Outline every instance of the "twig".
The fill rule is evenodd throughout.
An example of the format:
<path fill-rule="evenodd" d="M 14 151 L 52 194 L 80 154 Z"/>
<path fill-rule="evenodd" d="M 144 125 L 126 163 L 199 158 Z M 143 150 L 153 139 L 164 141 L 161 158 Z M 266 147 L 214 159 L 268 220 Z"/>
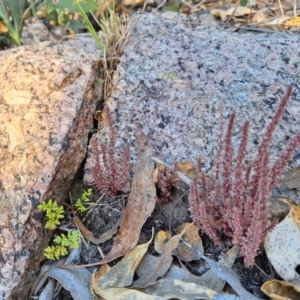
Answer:
<path fill-rule="evenodd" d="M 178 173 L 176 173 L 179 178 L 184 182 L 189 185 L 194 181 L 192 180 L 182 173 L 178 171 L 176 172 Z M 152 160 L 158 164 L 161 164 L 170 169 L 174 169 L 173 168 L 162 161 L 156 157 L 151 157 Z"/>

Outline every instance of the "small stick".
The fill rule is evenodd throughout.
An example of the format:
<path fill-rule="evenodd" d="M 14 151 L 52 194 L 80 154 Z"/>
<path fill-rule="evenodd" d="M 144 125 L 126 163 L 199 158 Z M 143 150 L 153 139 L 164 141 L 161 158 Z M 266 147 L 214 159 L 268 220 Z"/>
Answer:
<path fill-rule="evenodd" d="M 193 180 L 192 180 L 182 173 L 178 171 L 177 170 L 177 175 L 181 180 L 189 185 L 191 184 Z M 174 169 L 173 168 L 162 161 L 156 157 L 151 157 L 152 160 L 158 164 L 161 164 L 170 169 Z"/>

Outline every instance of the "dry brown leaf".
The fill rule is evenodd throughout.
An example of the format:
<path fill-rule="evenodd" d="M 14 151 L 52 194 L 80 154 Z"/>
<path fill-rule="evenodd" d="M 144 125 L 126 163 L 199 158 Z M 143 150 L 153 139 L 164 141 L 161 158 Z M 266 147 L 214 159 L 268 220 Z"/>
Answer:
<path fill-rule="evenodd" d="M 259 10 L 261 11 L 257 11 L 253 16 L 251 20 L 254 23 L 260 23 L 264 22 L 267 18 L 264 12 L 264 10 Z"/>
<path fill-rule="evenodd" d="M 149 285 L 157 280 L 157 278 L 164 276 L 172 264 L 173 258 L 172 254 L 179 244 L 180 238 L 184 233 L 184 230 L 182 233 L 173 237 L 166 243 L 165 248 L 163 252 L 157 261 L 156 264 L 153 264 L 148 271 L 145 277 L 141 277 L 133 283 L 134 288 L 135 287 L 145 287 Z"/>
<path fill-rule="evenodd" d="M 199 228 L 195 225 L 190 223 L 183 223 L 174 230 L 178 234 L 182 233 L 182 231 L 185 231 L 182 237 L 182 241 L 183 240 L 193 247 L 188 246 L 184 243 L 179 243 L 177 248 L 171 253 L 176 256 L 180 259 L 184 261 L 199 260 L 204 252 L 202 241 L 198 233 Z M 154 247 L 156 252 L 160 254 L 164 252 L 166 244 L 171 238 L 169 231 L 159 231 L 155 238 Z"/>
<path fill-rule="evenodd" d="M 154 167 L 154 163 L 151 159 L 152 154 L 152 150 L 147 137 L 143 134 L 136 137 L 137 141 L 137 163 L 134 170 L 134 174 L 132 182 L 131 191 L 129 195 L 126 207 L 125 215 L 120 227 L 119 231 L 115 239 L 112 249 L 105 259 L 104 259 L 97 264 L 106 263 L 126 254 L 130 250 L 134 249 L 138 242 L 141 228 L 151 214 L 155 206 L 156 188 L 152 176 Z"/>
<path fill-rule="evenodd" d="M 226 284 L 226 281 L 219 278 L 212 270 L 208 270 L 205 274 L 200 277 L 192 274 L 184 269 L 178 267 L 173 264 L 170 269 L 167 273 L 165 277 L 167 279 L 177 279 L 186 282 L 194 283 L 199 285 L 204 286 L 217 292 L 221 292 Z M 238 247 L 234 247 L 227 251 L 218 262 L 221 265 L 228 266 L 226 267 L 231 268 L 237 256 L 238 251 Z M 155 257 L 151 257 L 148 253 L 144 259 L 142 263 L 146 260 L 148 261 L 148 264 L 153 264 L 153 260 L 159 258 Z M 139 268 L 137 270 L 137 274 L 140 276 L 138 272 Z"/>
<path fill-rule="evenodd" d="M 276 31 L 284 29 L 283 28 L 283 27 L 282 23 L 287 20 L 291 18 L 290 17 L 280 16 L 278 17 L 277 17 L 271 21 L 265 23 L 265 25 L 271 28 Z"/>
<path fill-rule="evenodd" d="M 205 286 L 218 292 L 222 291 L 226 283 L 226 281 L 221 279 L 218 277 L 216 275 L 212 270 L 210 270 L 200 277 L 196 283 L 201 285 L 205 285 Z M 230 250 L 226 252 L 218 262 L 219 264 L 227 267 L 231 269 L 232 266 L 236 258 L 239 251 L 239 247 L 235 246 L 230 249 Z"/>
<path fill-rule="evenodd" d="M 203 286 L 198 285 L 193 283 L 187 283 L 179 280 L 161 279 L 152 284 L 145 288 L 136 288 L 136 290 L 144 293 L 144 297 L 134 298 L 129 298 L 135 300 L 148 300 L 152 299 L 151 296 L 159 297 L 159 300 L 169 299 L 192 300 L 196 299 L 207 300 L 213 300 L 218 293 Z"/>
<path fill-rule="evenodd" d="M 158 177 L 159 171 L 164 169 L 167 168 L 167 167 L 162 164 L 158 164 L 153 173 L 153 179 L 156 184 L 158 181 Z"/>
<path fill-rule="evenodd" d="M 185 233 L 183 234 L 182 239 L 189 244 L 192 248 L 188 246 L 184 243 L 180 243 L 174 252 L 174 255 L 178 257 L 180 259 L 188 262 L 194 260 L 199 260 L 203 254 L 204 252 L 202 241 L 198 233 L 199 230 L 197 226 L 193 224 L 188 223 L 184 223 L 180 225 L 175 229 L 175 233 L 179 234 L 184 230 L 186 229 Z"/>
<path fill-rule="evenodd" d="M 103 234 L 98 238 L 95 238 L 92 232 L 87 229 L 81 221 L 78 216 L 75 216 L 74 219 L 76 225 L 80 230 L 84 238 L 89 241 L 95 244 L 98 244 L 103 243 L 107 241 L 112 238 L 112 236 L 116 234 L 121 223 L 125 214 L 125 210 L 123 210 L 120 218 L 118 222 L 109 230 Z"/>
<path fill-rule="evenodd" d="M 169 231 L 164 231 L 160 230 L 156 235 L 154 243 L 154 248 L 157 253 L 162 254 L 165 249 L 165 246 L 167 242 L 171 239 L 171 235 Z"/>
<path fill-rule="evenodd" d="M 289 213 L 284 220 L 275 226 L 271 231 L 267 233 L 264 243 L 264 247 L 267 255 L 270 261 L 277 272 L 284 280 L 291 282 L 295 284 L 300 284 L 300 275 L 296 271 L 297 266 L 300 264 L 300 230 L 299 226 L 300 222 L 300 206 L 292 205 Z"/>
<path fill-rule="evenodd" d="M 157 278 L 164 276 L 170 267 L 172 263 L 173 259 L 172 253 L 174 249 L 178 246 L 179 242 L 179 240 L 176 236 L 167 242 L 167 243 L 164 251 L 155 265 L 152 265 L 152 270 L 148 273 L 146 277 L 144 277 L 140 278 L 133 283 L 134 288 L 135 287 L 145 287 L 149 285 L 157 280 Z"/>
<path fill-rule="evenodd" d="M 210 13 L 215 16 L 220 17 L 223 22 L 227 21 L 228 18 L 232 16 L 235 17 L 239 17 L 247 15 L 255 12 L 253 9 L 243 6 L 240 6 L 236 7 L 232 7 L 227 10 L 219 9 L 212 9 Z"/>
<path fill-rule="evenodd" d="M 64 288 L 66 290 L 70 292 L 72 296 L 72 299 L 76 300 L 80 300 L 84 299 L 88 300 L 92 300 L 90 289 L 89 289 L 91 277 L 91 273 L 86 269 L 64 269 L 57 267 L 53 267 L 45 272 L 44 276 L 49 276 L 57 280 Z"/>
<path fill-rule="evenodd" d="M 300 17 L 298 16 L 296 17 L 294 17 L 289 20 L 285 21 L 283 25 L 289 27 L 299 27 L 300 25 Z M 300 183 L 299 186 L 300 188 Z"/>
<path fill-rule="evenodd" d="M 91 284 L 94 293 L 106 299 L 112 299 L 107 296 L 107 292 L 111 293 L 113 291 L 107 291 L 116 288 L 121 288 L 126 287 L 131 285 L 136 268 L 138 267 L 141 261 L 148 250 L 148 248 L 153 239 L 154 230 L 152 230 L 152 235 L 151 239 L 147 243 L 137 246 L 132 250 L 127 253 L 119 263 L 110 269 L 104 268 L 103 265 L 98 272 L 94 272 L 92 277 Z"/>
<path fill-rule="evenodd" d="M 283 174 L 281 178 L 279 179 L 279 183 L 284 185 L 291 189 L 299 189 L 300 191 L 300 167 L 297 167 Z M 300 18 L 299 19 L 300 21 Z"/>
<path fill-rule="evenodd" d="M 299 285 L 295 285 L 291 283 L 274 279 L 275 280 L 268 281 L 263 284 L 261 288 L 262 291 L 269 297 L 273 300 L 295 300 L 300 299 L 300 287 Z"/>
<path fill-rule="evenodd" d="M 197 176 L 197 172 L 196 168 L 191 162 L 187 161 L 186 161 L 182 163 L 178 163 L 178 171 L 182 173 L 188 177 L 192 179 L 196 178 Z M 179 177 L 178 180 L 180 180 Z"/>

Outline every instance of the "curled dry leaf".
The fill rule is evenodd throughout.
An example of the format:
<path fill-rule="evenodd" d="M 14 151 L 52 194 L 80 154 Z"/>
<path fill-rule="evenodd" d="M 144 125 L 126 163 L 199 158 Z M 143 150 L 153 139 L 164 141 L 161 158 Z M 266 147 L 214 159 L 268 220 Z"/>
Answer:
<path fill-rule="evenodd" d="M 178 257 L 180 259 L 188 262 L 194 260 L 199 260 L 203 254 L 204 252 L 202 241 L 198 233 L 199 230 L 197 226 L 193 224 L 187 223 L 183 223 L 175 229 L 175 233 L 179 234 L 184 230 L 185 230 L 184 235 L 183 233 L 182 239 L 192 247 L 186 246 L 188 245 L 184 243 L 180 243 L 174 252 L 174 255 Z"/>
<path fill-rule="evenodd" d="M 299 27 L 300 25 L 300 18 L 299 16 L 295 16 L 297 17 L 294 17 L 284 22 L 283 25 L 286 27 Z M 299 186 L 300 188 L 300 185 Z"/>
<path fill-rule="evenodd" d="M 197 282 L 198 284 L 203 285 L 218 292 L 222 291 L 226 283 L 226 281 L 216 276 L 216 275 L 212 270 L 208 270 L 204 275 L 200 276 Z M 219 264 L 231 269 L 232 266 L 236 258 L 239 251 L 239 249 L 236 245 L 229 250 L 223 256 L 218 262 Z"/>
<path fill-rule="evenodd" d="M 165 246 L 167 242 L 171 239 L 171 235 L 169 231 L 163 231 L 161 230 L 156 234 L 154 244 L 154 248 L 157 253 L 162 254 L 165 249 Z"/>
<path fill-rule="evenodd" d="M 98 238 L 95 238 L 92 232 L 87 229 L 81 221 L 78 216 L 75 216 L 74 219 L 75 222 L 77 227 L 79 228 L 84 238 L 89 241 L 95 244 L 98 244 L 103 243 L 111 239 L 114 234 L 116 234 L 121 223 L 125 214 L 125 210 L 124 209 L 119 220 L 112 228 L 103 234 Z"/>
<path fill-rule="evenodd" d="M 264 10 L 259 10 L 261 11 L 257 11 L 253 16 L 251 21 L 255 24 L 253 25 L 259 25 L 256 23 L 263 23 L 262 25 L 264 25 L 264 23 L 262 22 L 265 22 L 267 19 L 267 17 L 265 13 L 264 14 Z"/>
<path fill-rule="evenodd" d="M 211 259 L 207 257 L 203 256 L 202 258 L 208 263 L 210 267 L 212 272 L 218 277 L 223 280 L 227 282 L 238 295 L 240 299 L 255 300 L 259 300 L 259 299 L 247 291 L 242 285 L 236 273 L 230 268 L 224 265 L 214 261 Z"/>
<path fill-rule="evenodd" d="M 262 291 L 269 297 L 273 300 L 295 300 L 300 299 L 300 287 L 299 285 L 295 285 L 291 283 L 274 279 L 275 280 L 268 281 L 263 284 L 261 288 Z"/>
<path fill-rule="evenodd" d="M 54 298 L 54 294 L 55 286 L 57 282 L 53 279 L 50 279 L 39 296 L 38 300 L 52 300 Z"/>
<path fill-rule="evenodd" d="M 202 241 L 198 233 L 199 229 L 196 225 L 189 223 L 183 223 L 175 229 L 176 234 L 180 234 L 184 231 L 182 239 L 185 243 L 179 243 L 177 247 L 174 250 L 172 254 L 176 256 L 181 260 L 186 261 L 199 260 L 204 252 Z M 154 245 L 155 251 L 161 254 L 164 252 L 166 243 L 171 239 L 170 231 L 159 231 L 156 236 Z M 190 246 L 186 244 L 187 242 Z"/>
<path fill-rule="evenodd" d="M 92 276 L 91 285 L 94 293 L 101 297 L 105 299 L 116 299 L 107 296 L 114 292 L 113 289 L 118 288 L 127 287 L 131 285 L 133 278 L 136 269 L 139 265 L 147 251 L 149 246 L 153 239 L 153 230 L 151 239 L 147 243 L 137 246 L 132 250 L 127 253 L 119 263 L 110 269 L 107 268 L 106 265 L 103 265 L 98 272 L 94 272 Z"/>
<path fill-rule="evenodd" d="M 64 288 L 70 292 L 74 300 L 81 300 L 83 299 L 88 300 L 92 300 L 91 292 L 89 287 L 92 274 L 88 270 L 84 269 L 63 269 L 58 267 L 54 267 L 46 271 L 44 275 L 49 276 L 57 280 Z"/>
<path fill-rule="evenodd" d="M 30 298 L 32 298 L 39 294 L 41 290 L 43 290 L 42 294 L 41 294 L 39 299 L 45 299 L 45 294 L 49 295 L 52 291 L 53 293 L 55 289 L 56 288 L 52 289 L 52 282 L 51 284 L 49 280 L 47 285 L 45 285 L 46 281 L 50 278 L 46 275 L 46 272 L 53 268 L 60 268 L 64 266 L 69 266 L 74 264 L 77 263 L 80 258 L 80 251 L 77 247 L 70 252 L 67 258 L 62 258 L 58 261 L 53 261 L 52 260 L 51 265 L 47 264 L 42 265 L 40 272 L 38 277 L 32 286 L 30 296 Z M 50 294 L 49 299 L 53 299 Z M 47 290 L 43 295 L 43 293 L 46 288 Z M 57 281 L 55 285 L 56 286 L 57 285 Z"/>
<path fill-rule="evenodd" d="M 278 17 L 277 17 L 270 21 L 265 23 L 265 25 L 271 28 L 276 31 L 281 31 L 282 29 L 282 23 L 290 18 L 291 17 L 280 16 Z"/>
<path fill-rule="evenodd" d="M 136 287 L 145 287 L 151 284 L 157 280 L 157 278 L 164 276 L 172 264 L 173 258 L 172 254 L 178 245 L 180 240 L 179 240 L 178 236 L 174 236 L 166 243 L 165 248 L 163 252 L 156 263 L 150 266 L 152 267 L 148 270 L 148 271 L 145 277 L 141 277 L 137 280 L 134 282 L 133 286 Z"/>
<path fill-rule="evenodd" d="M 291 282 L 295 284 L 300 284 L 300 275 L 296 271 L 297 266 L 300 265 L 300 230 L 299 226 L 300 222 L 300 207 L 295 205 L 291 205 L 290 210 L 288 214 L 285 219 L 275 226 L 274 229 L 267 233 L 264 244 L 264 246 L 267 255 L 270 261 L 277 272 L 284 280 Z"/>
<path fill-rule="evenodd" d="M 145 288 L 135 288 L 135 289 L 144 293 L 144 298 L 136 298 L 137 300 L 144 299 L 153 299 L 147 297 L 150 297 L 145 295 L 149 295 L 157 297 L 158 300 L 169 299 L 192 300 L 196 299 L 209 300 L 213 300 L 215 295 L 218 293 L 214 291 L 203 286 L 198 285 L 193 283 L 188 283 L 178 280 L 174 280 L 162 279 L 152 284 Z"/>
<path fill-rule="evenodd" d="M 223 289 L 226 282 L 218 277 L 216 275 L 212 270 L 208 270 L 204 275 L 200 276 L 196 276 L 182 268 L 178 267 L 173 264 L 170 268 L 166 274 L 164 278 L 172 280 L 179 280 L 185 282 L 194 283 L 201 286 L 208 288 L 217 292 L 221 292 Z M 136 272 L 139 277 L 145 276 L 144 273 L 148 274 L 151 269 L 151 266 L 155 265 L 159 259 L 159 257 L 154 256 L 147 254 L 144 258 L 141 264 Z M 238 251 L 237 247 L 233 247 L 226 253 L 223 256 L 218 263 L 227 267 L 231 268 L 236 258 Z"/>
<path fill-rule="evenodd" d="M 232 16 L 235 17 L 239 17 L 247 15 L 255 12 L 253 9 L 243 6 L 239 6 L 237 7 L 232 7 L 227 10 L 219 9 L 212 9 L 210 13 L 215 16 L 218 17 L 220 17 L 223 22 L 227 21 L 228 18 Z"/>

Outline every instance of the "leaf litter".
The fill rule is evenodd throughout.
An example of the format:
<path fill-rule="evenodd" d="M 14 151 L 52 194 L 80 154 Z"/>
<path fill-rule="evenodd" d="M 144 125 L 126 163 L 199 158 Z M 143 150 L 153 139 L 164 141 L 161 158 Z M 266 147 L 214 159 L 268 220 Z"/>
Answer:
<path fill-rule="evenodd" d="M 91 295 L 90 288 L 92 289 L 92 294 L 99 299 L 194 299 L 199 296 L 203 299 L 248 299 L 259 299 L 244 289 L 238 276 L 231 268 L 237 256 L 238 249 L 234 248 L 230 250 L 217 262 L 205 256 L 202 241 L 194 224 L 184 223 L 174 229 L 175 234 L 173 237 L 169 231 L 158 231 L 155 240 L 155 251 L 161 255 L 158 257 L 148 254 L 153 237 L 153 229 L 151 238 L 146 244 L 138 245 L 142 227 L 156 205 L 155 199 L 156 193 L 153 177 L 154 164 L 151 149 L 149 142 L 145 136 L 138 137 L 139 145 L 138 159 L 134 174 L 132 187 L 124 214 L 111 230 L 97 238 L 82 223 L 79 218 L 75 216 L 77 225 L 87 240 L 96 244 L 102 243 L 113 236 L 120 224 L 120 229 L 113 243 L 112 249 L 105 258 L 96 263 L 85 265 L 78 267 L 101 265 L 100 270 L 92 274 L 85 269 L 64 269 L 54 266 L 43 274 L 44 278 L 48 276 L 56 279 L 65 289 L 70 291 L 74 299 L 80 299 L 85 293 Z M 185 268 L 180 268 L 174 264 L 174 255 L 182 262 L 197 261 L 203 258 L 211 269 L 201 276 L 194 275 Z M 280 213 L 287 215 L 287 206 L 292 208 L 293 202 L 289 199 L 271 200 L 274 217 L 279 218 Z M 226 281 L 237 294 L 224 294 L 223 292 Z M 107 263 L 124 256 L 112 269 Z M 182 174 L 194 169 L 186 163 L 187 169 L 181 168 Z M 278 285 L 277 282 L 274 288 L 270 283 L 268 289 L 261 288 L 267 295 L 271 286 L 274 290 Z M 54 284 L 50 279 L 48 288 L 52 291 Z M 280 256 L 286 250 L 279 247 Z M 90 283 L 85 279 L 88 275 L 92 278 Z M 271 242 L 271 247 L 277 247 L 276 242 Z M 89 295 L 83 297 L 89 300 Z M 44 294 L 50 293 L 45 289 Z M 44 299 L 51 299 L 48 295 Z M 184 174 L 183 181 L 187 178 Z M 133 276 L 139 276 L 138 280 Z M 299 287 L 295 285 L 295 291 Z M 296 260 L 295 265 L 300 263 Z"/>

